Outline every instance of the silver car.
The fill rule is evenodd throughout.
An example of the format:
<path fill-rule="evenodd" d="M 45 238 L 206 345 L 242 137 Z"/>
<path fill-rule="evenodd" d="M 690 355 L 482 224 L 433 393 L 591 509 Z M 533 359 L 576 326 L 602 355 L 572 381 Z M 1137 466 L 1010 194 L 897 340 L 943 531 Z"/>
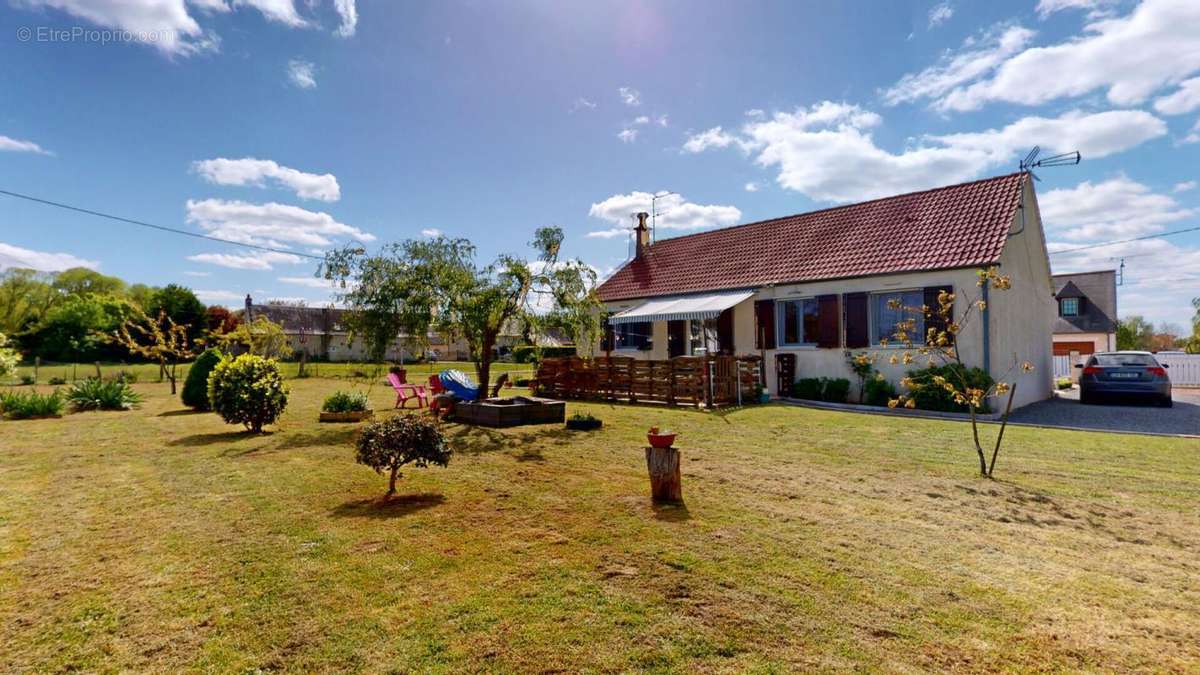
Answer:
<path fill-rule="evenodd" d="M 1119 351 L 1093 354 L 1085 363 L 1075 365 L 1082 370 L 1079 380 L 1081 403 L 1088 404 L 1095 403 L 1100 398 L 1106 396 L 1148 399 L 1163 407 L 1170 407 L 1172 403 L 1171 385 L 1166 366 L 1160 364 L 1151 352 L 1135 351 Z"/>

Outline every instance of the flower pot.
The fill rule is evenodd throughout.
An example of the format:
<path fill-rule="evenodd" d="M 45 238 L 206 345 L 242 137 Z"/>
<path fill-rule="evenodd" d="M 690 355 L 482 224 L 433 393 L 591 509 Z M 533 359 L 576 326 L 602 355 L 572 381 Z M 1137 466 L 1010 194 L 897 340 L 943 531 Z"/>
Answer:
<path fill-rule="evenodd" d="M 594 419 L 568 419 L 566 422 L 566 428 L 571 430 L 582 431 L 590 431 L 601 428 L 602 424 L 602 420 Z"/>
<path fill-rule="evenodd" d="M 759 396 L 759 403 L 768 403 L 770 400 L 770 395 L 767 391 L 762 391 Z"/>
<path fill-rule="evenodd" d="M 321 412 L 319 416 L 319 422 L 340 423 L 353 422 L 357 422 L 373 417 L 373 411 L 369 410 L 365 411 L 343 412 Z"/>
<path fill-rule="evenodd" d="M 647 434 L 648 441 L 653 448 L 663 449 L 672 447 L 677 434 L 669 432 L 657 432 L 653 431 Z"/>

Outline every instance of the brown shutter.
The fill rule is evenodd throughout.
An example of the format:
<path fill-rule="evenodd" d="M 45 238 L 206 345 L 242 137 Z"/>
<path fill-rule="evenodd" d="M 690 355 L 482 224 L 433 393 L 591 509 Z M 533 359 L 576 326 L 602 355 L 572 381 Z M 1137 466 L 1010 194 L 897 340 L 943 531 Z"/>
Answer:
<path fill-rule="evenodd" d="M 925 334 L 918 336 L 913 336 L 913 343 L 923 345 L 927 343 L 928 332 L 930 328 L 936 328 L 940 331 L 945 330 L 946 324 L 938 312 L 940 308 L 938 297 L 942 291 L 949 293 L 953 292 L 953 288 L 949 286 L 938 286 L 934 287 L 924 287 L 923 292 L 923 304 L 931 310 L 931 315 L 925 318 Z M 954 317 L 952 311 L 950 319 Z"/>
<path fill-rule="evenodd" d="M 817 347 L 822 348 L 840 348 L 840 321 L 838 296 L 834 294 L 818 296 L 818 334 Z"/>
<path fill-rule="evenodd" d="M 776 345 L 775 322 L 775 300 L 760 300 L 755 302 L 755 345 L 757 349 L 774 349 Z"/>
<path fill-rule="evenodd" d="M 845 323 L 846 345 L 847 349 L 865 348 L 870 346 L 868 307 L 868 293 L 849 293 L 844 295 L 845 313 Z"/>
<path fill-rule="evenodd" d="M 730 355 L 734 354 L 734 325 L 733 308 L 729 308 L 721 312 L 717 319 L 718 350 L 723 354 Z"/>

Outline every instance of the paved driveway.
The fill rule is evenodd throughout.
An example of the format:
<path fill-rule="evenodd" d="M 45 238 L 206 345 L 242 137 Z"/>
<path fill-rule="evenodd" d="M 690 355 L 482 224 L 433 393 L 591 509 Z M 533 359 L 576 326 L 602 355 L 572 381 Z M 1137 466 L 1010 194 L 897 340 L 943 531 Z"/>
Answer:
<path fill-rule="evenodd" d="M 1069 427 L 1109 431 L 1121 431 L 1141 433 L 1200 435 L 1200 389 L 1177 389 L 1173 391 L 1174 407 L 1162 408 L 1149 404 L 1121 403 L 1108 403 L 1097 405 L 1084 405 L 1078 402 L 1078 389 L 1060 392 L 1053 398 L 1023 407 L 1012 414 L 1010 420 L 1014 422 L 1052 426 Z"/>

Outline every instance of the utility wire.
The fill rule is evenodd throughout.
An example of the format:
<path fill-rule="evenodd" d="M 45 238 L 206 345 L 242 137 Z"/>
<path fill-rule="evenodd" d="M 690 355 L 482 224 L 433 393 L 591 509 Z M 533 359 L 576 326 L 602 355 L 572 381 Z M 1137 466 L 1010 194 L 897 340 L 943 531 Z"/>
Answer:
<path fill-rule="evenodd" d="M 275 248 L 231 240 L 150 223 L 83 208 L 6 190 L 0 189 L 0 195 L 4 195 L 50 206 L 125 223 L 190 237 L 269 252 L 273 252 L 324 261 L 324 257 L 288 250 Z"/>
<path fill-rule="evenodd" d="M 1200 231 L 1200 226 L 1180 230 L 1120 240 L 1116 240 L 1066 249 L 1052 251 L 1047 255 L 1057 255 L 1108 246 L 1118 244 L 1165 237 L 1182 234 L 1190 232 Z"/>

